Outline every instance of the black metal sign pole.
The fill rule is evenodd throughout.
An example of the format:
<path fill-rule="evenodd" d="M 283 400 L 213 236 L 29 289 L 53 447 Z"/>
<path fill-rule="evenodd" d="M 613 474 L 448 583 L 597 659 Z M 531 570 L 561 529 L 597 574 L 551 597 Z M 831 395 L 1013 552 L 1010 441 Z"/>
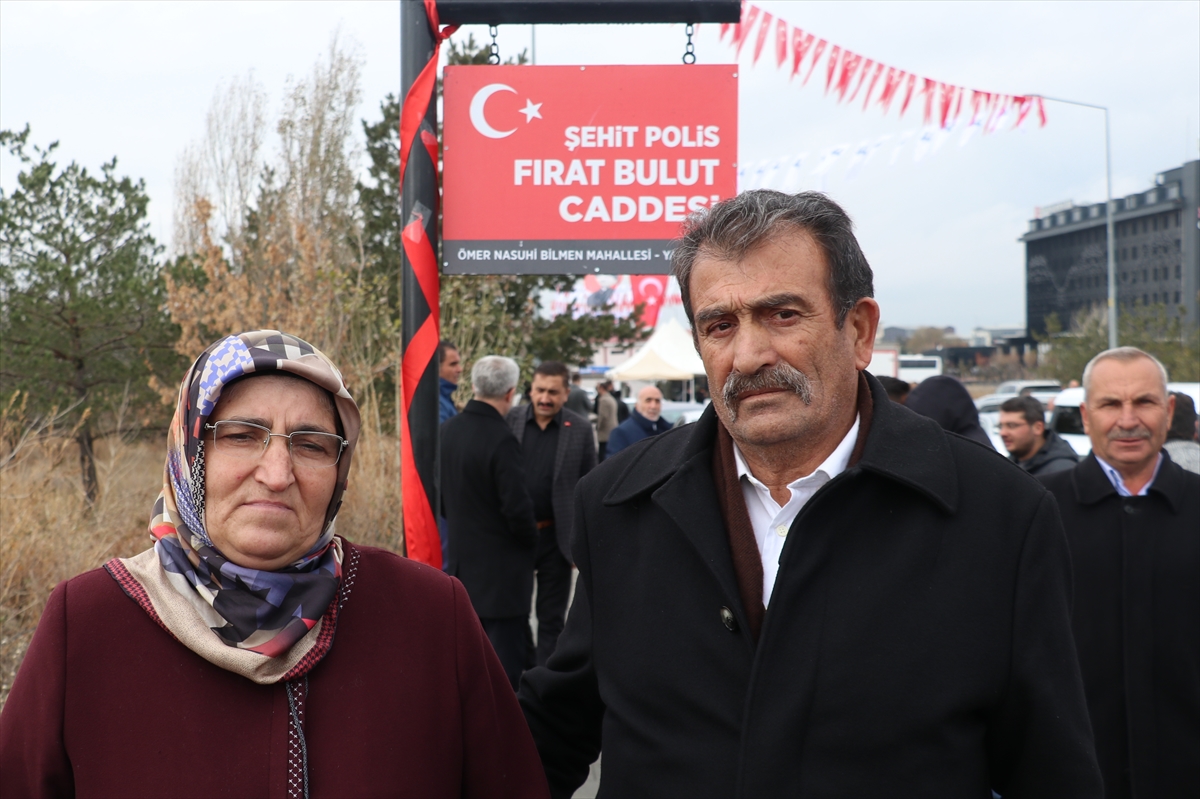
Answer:
<path fill-rule="evenodd" d="M 438 506 L 436 479 L 439 449 L 438 368 L 435 356 L 425 366 L 415 387 L 406 386 L 401 390 L 412 393 L 406 408 L 402 402 L 401 413 L 407 413 L 408 442 L 401 442 L 402 447 L 411 446 L 411 458 L 420 477 L 420 485 L 434 514 Z M 410 150 L 402 185 L 400 222 L 406 226 L 417 216 L 422 218 L 426 234 L 436 253 L 438 244 L 438 224 L 434 209 L 438 208 L 437 164 L 432 161 L 418 131 Z M 423 2 L 416 0 L 401 0 L 401 97 L 405 97 L 433 54 L 434 39 Z M 433 311 L 420 285 L 407 251 L 403 253 L 400 283 L 402 322 L 401 360 L 405 362 L 415 338 Z M 414 484 L 408 480 L 402 492 L 406 515 L 416 512 L 411 494 Z M 430 101 L 425 120 L 432 131 L 437 131 L 437 104 L 435 98 Z M 410 547 L 407 534 L 404 541 L 406 554 L 416 555 Z"/>

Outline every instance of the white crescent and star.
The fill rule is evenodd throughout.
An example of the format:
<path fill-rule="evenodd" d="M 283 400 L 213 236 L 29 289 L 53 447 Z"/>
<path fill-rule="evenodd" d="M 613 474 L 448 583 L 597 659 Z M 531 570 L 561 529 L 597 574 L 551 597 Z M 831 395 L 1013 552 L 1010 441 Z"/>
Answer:
<path fill-rule="evenodd" d="M 493 128 L 488 122 L 484 113 L 486 101 L 494 94 L 501 91 L 516 93 L 516 89 L 504 84 L 494 83 L 486 85 L 477 91 L 470 103 L 469 114 L 472 124 L 479 133 L 489 138 L 498 139 L 507 137 L 516 132 L 516 128 L 503 131 Z M 542 103 L 534 103 L 527 97 L 526 106 L 518 111 L 526 116 L 527 124 L 535 118 L 542 119 L 540 111 Z"/>
<path fill-rule="evenodd" d="M 639 283 L 638 290 L 643 294 L 647 305 L 652 306 L 657 304 L 662 293 L 662 287 L 660 283 L 653 278 L 647 277 L 643 277 Z M 658 291 L 654 292 L 660 296 L 650 296 L 646 289 L 648 284 L 654 287 Z"/>

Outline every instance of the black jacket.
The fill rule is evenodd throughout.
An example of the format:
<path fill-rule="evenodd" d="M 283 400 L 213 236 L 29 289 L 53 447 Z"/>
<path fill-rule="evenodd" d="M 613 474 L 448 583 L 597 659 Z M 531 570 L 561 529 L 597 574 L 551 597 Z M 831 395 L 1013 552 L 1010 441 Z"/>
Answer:
<path fill-rule="evenodd" d="M 537 531 L 532 502 L 525 485 L 520 446 L 498 411 L 486 403 L 471 400 L 461 412 L 441 426 L 441 502 L 448 529 L 448 555 L 446 572 L 462 580 L 478 616 L 485 618 L 524 617 L 530 612 Z"/>
<path fill-rule="evenodd" d="M 602 794 L 610 796 L 989 796 L 993 788 L 1005 797 L 1100 794 L 1101 787 L 1070 630 L 1068 553 L 1053 497 L 994 451 L 952 434 L 889 400 L 879 383 L 870 377 L 874 414 L 862 459 L 817 491 L 791 527 L 757 646 L 748 633 L 711 468 L 717 420 L 711 407 L 696 423 L 642 441 L 600 466 L 580 483 L 572 550 L 581 573 L 566 628 L 547 666 L 526 672 L 519 695 L 555 796 L 568 796 L 584 779 L 603 742 Z"/>
<path fill-rule="evenodd" d="M 1071 551 L 1075 582 L 1073 628 L 1107 797 L 1200 797 L 1200 476 L 1183 470 L 1165 454 L 1160 472 L 1145 497 L 1120 498 L 1094 456 L 1089 455 L 1072 470 L 1041 478 L 1058 500 Z"/>
<path fill-rule="evenodd" d="M 950 376 L 938 375 L 927 378 L 917 385 L 907 397 L 904 404 L 910 410 L 934 420 L 945 430 L 967 437 L 993 449 L 990 439 L 979 423 L 978 411 L 967 389 L 956 379 Z"/>
<path fill-rule="evenodd" d="M 597 462 L 595 439 L 590 420 L 564 407 L 559 412 L 556 418 L 559 428 L 553 474 L 552 495 L 556 536 L 560 550 L 567 560 L 571 560 L 570 541 L 571 524 L 574 518 L 574 501 L 576 485 L 581 477 L 593 469 Z M 529 403 L 510 409 L 506 419 L 518 442 L 522 441 L 526 425 L 533 412 L 533 406 Z"/>
<path fill-rule="evenodd" d="M 1009 459 L 1025 471 L 1034 476 L 1040 476 L 1073 469 L 1079 460 L 1079 456 L 1067 441 L 1051 430 L 1046 430 L 1044 444 L 1032 457 L 1025 461 L 1020 461 L 1010 454 Z"/>

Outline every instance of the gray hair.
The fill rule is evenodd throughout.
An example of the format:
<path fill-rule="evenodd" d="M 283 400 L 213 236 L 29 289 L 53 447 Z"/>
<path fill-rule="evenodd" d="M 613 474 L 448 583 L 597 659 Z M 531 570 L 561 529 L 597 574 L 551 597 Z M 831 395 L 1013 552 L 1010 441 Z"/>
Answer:
<path fill-rule="evenodd" d="M 793 195 L 771 190 L 753 190 L 692 213 L 684 223 L 683 230 L 672 255 L 672 271 L 679 283 L 682 301 L 689 321 L 695 324 L 690 294 L 690 277 L 696 261 L 701 253 L 724 260 L 739 261 L 755 248 L 787 232 L 800 230 L 810 234 L 824 253 L 828 266 L 827 287 L 835 312 L 836 325 L 841 328 L 848 313 L 862 297 L 873 297 L 873 273 L 854 235 L 852 222 L 844 210 L 825 194 L 810 191 Z"/>
<path fill-rule="evenodd" d="M 1150 360 L 1157 368 L 1160 375 L 1164 394 L 1168 391 L 1167 386 L 1169 381 L 1167 369 L 1156 357 L 1138 348 L 1127 346 L 1107 350 L 1100 353 L 1090 360 L 1083 371 L 1082 384 L 1085 391 L 1085 400 L 1090 391 L 1092 373 L 1096 365 L 1102 361 L 1111 359 L 1121 362 L 1129 362 L 1142 358 Z"/>
<path fill-rule="evenodd" d="M 513 359 L 502 356 L 489 355 L 481 358 L 473 365 L 471 375 L 473 390 L 476 397 L 480 399 L 501 399 L 516 386 L 519 378 L 519 367 Z"/>

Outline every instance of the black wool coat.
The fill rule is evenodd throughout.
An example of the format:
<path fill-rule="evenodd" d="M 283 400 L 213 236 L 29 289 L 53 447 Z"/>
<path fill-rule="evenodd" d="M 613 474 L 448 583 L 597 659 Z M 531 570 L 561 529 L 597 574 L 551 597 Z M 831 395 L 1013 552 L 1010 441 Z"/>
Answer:
<path fill-rule="evenodd" d="M 525 617 L 530 613 L 537 532 L 532 501 L 526 487 L 520 446 L 499 412 L 487 403 L 471 400 L 460 414 L 446 421 L 441 428 L 440 492 L 443 517 L 447 519 L 448 539 L 447 572 L 463 582 L 477 615 L 483 618 Z"/>
<path fill-rule="evenodd" d="M 1200 475 L 1185 471 L 1164 452 L 1160 471 L 1146 496 L 1122 498 L 1091 454 L 1072 470 L 1040 478 L 1058 500 L 1070 547 L 1075 580 L 1073 626 L 1106 797 L 1200 797 Z"/>
<path fill-rule="evenodd" d="M 570 561 L 570 531 L 574 516 L 575 489 L 579 480 L 596 466 L 597 456 L 595 440 L 591 423 L 588 419 L 564 407 L 557 414 L 556 421 L 559 426 L 553 473 L 552 494 L 556 538 L 562 555 Z M 532 404 L 527 403 L 510 410 L 506 419 L 516 439 L 521 443 L 527 423 L 534 413 Z"/>
<path fill-rule="evenodd" d="M 757 644 L 749 635 L 711 469 L 717 420 L 711 407 L 697 423 L 647 439 L 603 463 L 580 483 L 572 546 L 580 577 L 565 631 L 547 665 L 525 673 L 519 696 L 555 796 L 570 796 L 603 745 L 602 796 L 921 796 L 992 797 L 1099 795 L 1101 786 L 1070 627 L 1070 579 L 1067 549 L 1054 500 L 1041 486 L 995 452 L 956 435 L 890 401 L 877 381 L 868 377 L 875 411 L 861 460 L 817 491 L 791 526 Z"/>

